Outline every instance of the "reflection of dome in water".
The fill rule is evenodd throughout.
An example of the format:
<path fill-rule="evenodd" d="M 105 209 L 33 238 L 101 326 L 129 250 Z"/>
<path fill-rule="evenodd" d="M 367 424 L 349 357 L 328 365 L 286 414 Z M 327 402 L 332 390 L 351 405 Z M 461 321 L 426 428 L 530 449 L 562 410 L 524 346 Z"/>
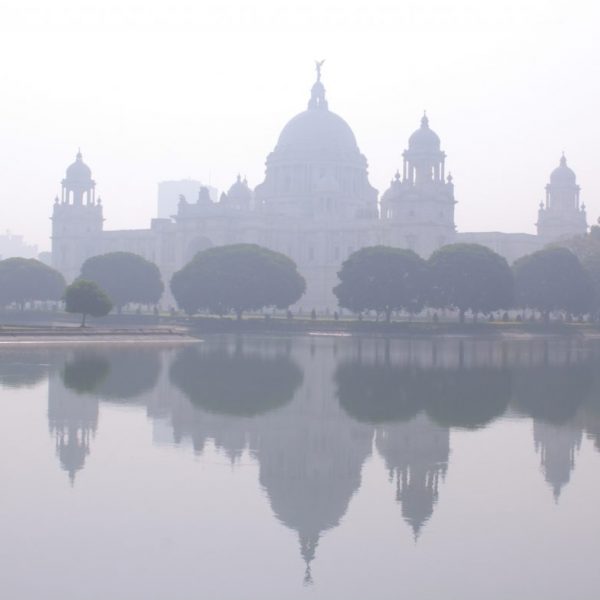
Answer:
<path fill-rule="evenodd" d="M 50 378 L 48 396 L 48 420 L 50 432 L 54 434 L 56 449 L 62 467 L 69 475 L 70 481 L 74 481 L 76 473 L 83 468 L 87 456 L 90 450 L 90 441 L 97 428 L 99 407 L 99 401 L 97 397 L 83 396 L 64 387 L 60 376 L 55 375 Z"/>
<path fill-rule="evenodd" d="M 288 527 L 298 532 L 302 556 L 307 566 L 307 579 L 310 580 L 310 563 L 314 558 L 317 545 L 322 533 L 338 525 L 346 510 L 353 495 L 360 488 L 362 464 L 371 451 L 372 429 L 351 420 L 340 410 L 331 406 L 335 399 L 316 393 L 314 398 L 303 398 L 298 402 L 292 403 L 265 421 L 256 451 L 260 464 L 260 483 L 266 489 L 273 511 L 279 520 Z"/>
<path fill-rule="evenodd" d="M 540 453 L 542 467 L 546 481 L 552 488 L 554 497 L 557 501 L 563 488 L 570 480 L 570 476 L 575 464 L 575 456 L 580 447 L 582 436 L 582 427 L 575 423 L 556 425 L 534 420 L 533 432 L 536 450 Z"/>
<path fill-rule="evenodd" d="M 383 425 L 378 429 L 376 437 L 376 448 L 383 458 L 390 475 L 396 479 L 396 500 L 401 504 L 403 516 L 413 530 L 416 538 L 424 524 L 431 516 L 438 499 L 438 489 L 440 478 L 444 476 L 447 470 L 450 448 L 448 428 L 437 426 L 426 416 L 422 414 L 408 422 Z"/>

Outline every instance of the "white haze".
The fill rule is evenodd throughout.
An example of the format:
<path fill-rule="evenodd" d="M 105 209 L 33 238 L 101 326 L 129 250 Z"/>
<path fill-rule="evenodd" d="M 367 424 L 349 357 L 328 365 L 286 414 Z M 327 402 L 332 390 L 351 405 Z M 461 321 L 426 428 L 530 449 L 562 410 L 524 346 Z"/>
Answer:
<path fill-rule="evenodd" d="M 322 73 L 331 109 L 348 121 L 368 162 L 371 182 L 383 193 L 398 166 L 409 135 L 418 125 L 423 109 L 427 109 L 432 128 L 440 134 L 456 184 L 458 230 L 534 231 L 537 207 L 552 169 L 557 165 L 562 149 L 577 174 L 590 223 L 600 214 L 600 126 L 598 117 L 600 41 L 596 31 L 600 9 L 590 0 L 457 1 L 257 1 L 53 1 L 3 1 L 0 10 L 1 92 L 0 97 L 0 231 L 8 228 L 47 249 L 52 202 L 65 171 L 80 146 L 105 204 L 106 228 L 146 228 L 156 211 L 156 185 L 159 180 L 194 177 L 226 190 L 240 171 L 253 187 L 262 180 L 265 159 L 285 122 L 305 107 L 314 78 L 314 59 L 327 59 Z"/>

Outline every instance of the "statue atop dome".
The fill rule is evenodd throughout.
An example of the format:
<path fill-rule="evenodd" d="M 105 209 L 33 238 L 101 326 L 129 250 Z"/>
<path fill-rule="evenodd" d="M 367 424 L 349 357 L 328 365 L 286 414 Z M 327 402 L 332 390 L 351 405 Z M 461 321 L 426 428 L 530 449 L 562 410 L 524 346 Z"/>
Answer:
<path fill-rule="evenodd" d="M 326 59 L 324 59 L 320 61 L 315 61 L 316 70 L 317 74 L 317 82 L 320 82 L 321 80 L 321 69 Z"/>

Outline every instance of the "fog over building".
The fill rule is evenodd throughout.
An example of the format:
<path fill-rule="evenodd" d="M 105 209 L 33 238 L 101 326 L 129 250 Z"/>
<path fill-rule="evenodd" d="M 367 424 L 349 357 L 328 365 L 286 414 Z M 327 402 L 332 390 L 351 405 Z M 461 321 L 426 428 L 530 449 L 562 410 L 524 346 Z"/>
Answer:
<path fill-rule="evenodd" d="M 32 245 L 25 242 L 23 236 L 14 234 L 7 230 L 5 233 L 0 233 L 0 260 L 12 257 L 35 258 L 38 256 L 38 249 L 36 245 Z"/>
<path fill-rule="evenodd" d="M 316 81 L 312 87 L 307 108 L 286 123 L 272 152 L 267 157 L 264 181 L 253 188 L 240 175 L 216 203 L 208 188 L 198 186 L 196 195 L 182 193 L 172 218 L 167 208 L 144 230 L 104 231 L 102 202 L 95 194 L 95 182 L 79 151 L 62 182 L 62 195 L 56 198 L 52 220 L 52 263 L 69 281 L 78 276 L 82 263 L 91 256 L 113 251 L 135 252 L 158 264 L 165 282 L 199 251 L 214 246 L 236 243 L 255 243 L 283 253 L 294 259 L 307 281 L 307 292 L 298 304 L 305 309 L 333 309 L 338 305 L 332 292 L 342 261 L 359 248 L 380 244 L 412 249 L 425 258 L 438 248 L 452 242 L 482 243 L 506 257 L 510 262 L 553 241 L 587 232 L 585 207 L 579 203 L 579 185 L 564 156 L 552 174 L 538 213 L 537 234 L 489 232 L 457 232 L 454 217 L 455 195 L 452 175 L 446 171 L 446 156 L 439 137 L 431 128 L 428 116 L 423 114 L 419 128 L 410 136 L 401 166 L 378 201 L 378 191 L 369 183 L 367 158 L 361 153 L 352 129 L 343 119 L 330 110 L 318 62 Z M 534 214 L 534 199 L 524 199 L 523 206 Z M 168 291 L 165 300 L 172 304 Z"/>
<path fill-rule="evenodd" d="M 157 218 L 170 218 L 177 213 L 178 204 L 181 196 L 190 199 L 194 199 L 198 197 L 201 188 L 206 187 L 209 191 L 210 198 L 213 202 L 217 201 L 217 197 L 218 193 L 217 189 L 211 186 L 205 186 L 202 182 L 192 179 L 184 179 L 180 180 L 174 180 L 158 182 L 157 214 Z"/>

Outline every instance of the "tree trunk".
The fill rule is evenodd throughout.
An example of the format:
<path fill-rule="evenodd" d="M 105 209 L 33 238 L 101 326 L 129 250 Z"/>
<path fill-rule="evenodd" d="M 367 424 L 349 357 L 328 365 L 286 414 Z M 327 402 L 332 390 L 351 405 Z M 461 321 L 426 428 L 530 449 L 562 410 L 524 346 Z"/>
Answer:
<path fill-rule="evenodd" d="M 464 324 L 465 322 L 465 309 L 461 308 L 459 310 L 459 322 L 460 324 Z"/>
<path fill-rule="evenodd" d="M 242 317 L 243 310 L 236 310 L 236 317 L 238 321 L 241 321 Z"/>
<path fill-rule="evenodd" d="M 391 314 L 392 310 L 389 308 L 387 308 L 385 312 L 386 318 L 386 323 L 389 324 L 391 320 Z"/>
<path fill-rule="evenodd" d="M 82 316 L 81 326 L 83 329 L 86 325 L 86 313 L 83 313 Z"/>

